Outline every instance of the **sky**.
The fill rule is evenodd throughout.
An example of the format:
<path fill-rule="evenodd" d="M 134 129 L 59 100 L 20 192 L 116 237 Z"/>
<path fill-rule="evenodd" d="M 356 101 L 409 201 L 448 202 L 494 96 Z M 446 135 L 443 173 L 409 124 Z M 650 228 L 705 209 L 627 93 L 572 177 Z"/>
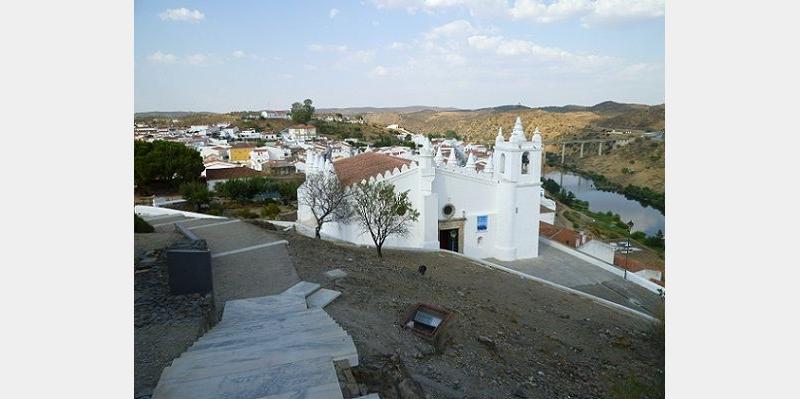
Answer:
<path fill-rule="evenodd" d="M 134 4 L 134 111 L 198 111 L 221 112 L 290 108 L 290 104 L 310 97 L 317 108 L 374 106 L 379 107 L 421 105 L 472 109 L 509 104 L 521 104 L 534 107 L 566 104 L 591 105 L 605 101 L 657 104 L 664 103 L 664 0 L 465 0 L 259 1 L 172 1 L 136 0 Z"/>

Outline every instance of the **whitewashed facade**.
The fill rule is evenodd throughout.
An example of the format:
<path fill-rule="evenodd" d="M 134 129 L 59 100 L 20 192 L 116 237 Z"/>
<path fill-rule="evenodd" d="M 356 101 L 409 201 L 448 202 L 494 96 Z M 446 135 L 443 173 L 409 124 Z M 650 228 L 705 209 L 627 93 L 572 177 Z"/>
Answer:
<path fill-rule="evenodd" d="M 402 166 L 361 180 L 370 182 L 385 181 L 394 185 L 396 192 L 409 191 L 409 198 L 420 215 L 407 237 L 388 237 L 385 247 L 414 248 L 434 250 L 438 248 L 449 249 L 479 258 L 494 258 L 507 261 L 538 256 L 538 244 L 541 190 L 541 163 L 542 139 L 537 127 L 530 141 L 526 139 L 521 121 L 518 117 L 508 141 L 503 137 L 501 128 L 495 142 L 495 150 L 490 161 L 482 171 L 476 171 L 474 155 L 469 154 L 465 166 L 460 166 L 454 156 L 446 162 L 439 149 L 435 156 L 431 142 L 426 140 L 417 159 Z M 373 244 L 368 234 L 362 234 L 357 223 L 326 223 L 321 232 L 325 236 L 365 245 Z M 336 173 L 334 164 L 310 152 L 305 167 L 305 173 L 326 173 L 333 177 Z M 298 210 L 298 223 L 314 228 L 316 223 L 308 207 L 300 206 Z M 302 198 L 304 186 L 298 188 L 298 197 Z"/>

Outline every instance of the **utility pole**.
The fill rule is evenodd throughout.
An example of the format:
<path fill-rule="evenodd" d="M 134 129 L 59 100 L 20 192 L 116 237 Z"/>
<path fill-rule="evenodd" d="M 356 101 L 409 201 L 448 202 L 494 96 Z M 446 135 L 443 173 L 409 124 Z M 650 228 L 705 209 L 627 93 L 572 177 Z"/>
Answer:
<path fill-rule="evenodd" d="M 627 241 L 625 256 L 624 275 L 624 279 L 627 279 L 628 265 L 628 254 L 631 250 L 630 245 L 631 231 L 634 224 L 632 220 L 627 223 L 628 230 Z"/>

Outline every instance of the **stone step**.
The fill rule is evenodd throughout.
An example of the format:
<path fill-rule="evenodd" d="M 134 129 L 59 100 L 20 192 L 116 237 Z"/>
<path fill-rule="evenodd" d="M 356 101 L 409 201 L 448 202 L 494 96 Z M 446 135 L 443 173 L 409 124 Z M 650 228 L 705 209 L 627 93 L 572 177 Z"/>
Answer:
<path fill-rule="evenodd" d="M 264 316 L 274 318 L 282 314 L 299 313 L 308 310 L 306 303 L 299 303 L 280 306 L 267 307 L 262 305 L 242 303 L 234 304 L 227 303 L 223 312 L 222 320 L 231 322 L 240 321 L 245 321 Z"/>
<path fill-rule="evenodd" d="M 338 324 L 334 322 L 329 317 L 315 316 L 314 319 L 305 319 L 294 322 L 264 326 L 248 326 L 243 328 L 229 329 L 225 329 L 211 332 L 200 338 L 197 342 L 211 342 L 223 339 L 251 336 L 269 337 L 270 336 L 276 338 L 285 335 L 299 332 L 315 330 L 323 327 L 332 328 L 336 328 L 344 331 Z"/>
<path fill-rule="evenodd" d="M 282 293 L 281 295 L 301 295 L 306 298 L 314 292 L 320 288 L 320 284 L 305 281 L 301 281 L 294 285 Z"/>
<path fill-rule="evenodd" d="M 341 295 L 341 292 L 329 289 L 321 288 L 316 291 L 310 295 L 306 298 L 308 307 L 311 308 L 322 308 L 330 303 Z"/>
<path fill-rule="evenodd" d="M 180 358 L 191 358 L 212 356 L 222 351 L 232 351 L 240 349 L 247 349 L 267 351 L 268 350 L 281 350 L 289 345 L 298 344 L 306 345 L 310 347 L 320 346 L 325 347 L 326 345 L 349 341 L 350 337 L 343 330 L 335 329 L 328 329 L 306 335 L 297 334 L 297 337 L 292 336 L 288 336 L 280 338 L 272 338 L 268 337 L 264 338 L 256 337 L 237 339 L 215 343 L 201 344 L 193 350 L 188 350 L 181 355 Z"/>
<path fill-rule="evenodd" d="M 208 225 L 214 225 L 207 228 L 225 225 L 240 223 L 241 221 L 233 219 L 210 219 L 190 219 L 186 221 L 181 222 L 180 224 L 190 230 L 194 230 L 194 228 L 200 227 Z M 196 229 L 199 231 L 200 229 Z"/>
<path fill-rule="evenodd" d="M 207 378 L 215 376 L 233 374 L 262 369 L 269 369 L 289 364 L 318 359 L 332 362 L 330 355 L 315 358 L 299 357 L 292 358 L 282 357 L 267 357 L 230 362 L 189 365 L 182 367 L 171 366 L 164 369 L 162 373 L 159 381 L 165 384 L 170 383 L 182 382 Z"/>
<path fill-rule="evenodd" d="M 353 368 L 358 364 L 357 352 L 351 338 L 334 336 L 321 339 L 317 342 L 283 342 L 278 345 L 270 345 L 269 343 L 257 344 L 247 347 L 236 347 L 223 349 L 185 352 L 179 357 L 173 361 L 173 365 L 187 365 L 199 362 L 212 363 L 226 361 L 251 360 L 261 357 L 286 356 L 290 359 L 294 357 L 319 357 L 329 355 L 335 360 L 348 360 Z"/>
<path fill-rule="evenodd" d="M 204 337 L 210 337 L 223 336 L 227 334 L 234 334 L 250 332 L 257 332 L 265 330 L 276 329 L 285 330 L 294 326 L 300 328 L 309 326 L 319 322 L 327 322 L 333 324 L 337 324 L 329 315 L 309 311 L 304 315 L 298 315 L 295 317 L 277 317 L 240 321 L 236 323 L 228 322 L 225 324 L 220 324 L 211 329 Z"/>
<path fill-rule="evenodd" d="M 312 399 L 310 398 L 319 399 L 344 399 L 338 383 L 322 386 L 321 386 L 298 390 L 260 398 L 258 399 L 298 399 L 305 398 Z"/>
<path fill-rule="evenodd" d="M 358 358 L 355 347 L 351 340 L 334 345 L 330 345 L 324 350 L 308 347 L 289 347 L 285 350 L 262 354 L 244 351 L 236 352 L 226 352 L 220 353 L 216 356 L 204 358 L 200 361 L 196 359 L 185 359 L 179 358 L 174 360 L 171 366 L 166 367 L 162 373 L 162 377 L 170 375 L 177 379 L 184 374 L 198 372 L 205 369 L 209 369 L 208 373 L 216 373 L 215 369 L 247 369 L 256 364 L 264 368 L 276 365 L 296 362 L 301 360 L 324 357 L 334 360 L 346 360 L 351 364 L 358 364 Z"/>
<path fill-rule="evenodd" d="M 280 323 L 287 322 L 294 319 L 301 319 L 315 313 L 322 311 L 321 309 L 305 309 L 307 310 L 281 313 L 259 314 L 253 314 L 249 319 L 240 319 L 234 318 L 221 320 L 214 329 L 220 328 L 239 327 L 251 324 L 257 324 Z"/>
<path fill-rule="evenodd" d="M 226 304 L 234 304 L 243 303 L 250 304 L 252 303 L 267 306 L 291 304 L 300 303 L 304 303 L 304 300 L 298 295 L 287 294 L 287 295 L 280 294 L 276 295 L 267 296 L 233 300 L 226 302 Z"/>
<path fill-rule="evenodd" d="M 170 215 L 167 217 L 148 222 L 154 227 L 172 226 L 174 223 L 182 221 L 189 219 L 182 215 Z"/>
<path fill-rule="evenodd" d="M 376 393 L 370 393 L 370 394 L 362 396 L 355 398 L 353 399 L 380 399 L 380 396 Z"/>
<path fill-rule="evenodd" d="M 338 384 L 338 379 L 332 361 L 326 358 L 315 358 L 277 366 L 267 369 L 258 369 L 235 372 L 208 377 L 189 381 L 159 382 L 153 393 L 153 398 L 181 398 L 202 399 L 223 398 L 252 399 L 310 388 L 332 384 Z"/>
<path fill-rule="evenodd" d="M 290 329 L 283 331 L 272 332 L 260 334 L 250 333 L 246 333 L 201 340 L 196 342 L 186 350 L 191 352 L 205 350 L 212 350 L 220 348 L 231 347 L 254 344 L 258 344 L 264 342 L 277 343 L 289 340 L 305 340 L 320 339 L 331 336 L 347 336 L 346 332 L 338 326 L 325 323 L 322 325 L 311 326 L 303 329 Z"/>

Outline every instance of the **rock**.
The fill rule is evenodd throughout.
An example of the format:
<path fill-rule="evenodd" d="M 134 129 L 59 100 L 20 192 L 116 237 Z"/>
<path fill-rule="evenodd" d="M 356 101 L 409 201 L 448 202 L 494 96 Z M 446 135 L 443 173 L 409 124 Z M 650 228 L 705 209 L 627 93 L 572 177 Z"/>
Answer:
<path fill-rule="evenodd" d="M 496 345 L 494 341 L 488 337 L 484 336 L 478 336 L 478 341 L 492 349 L 496 349 Z"/>
<path fill-rule="evenodd" d="M 514 396 L 520 398 L 528 398 L 529 396 L 527 389 L 523 386 L 518 386 L 513 393 Z"/>

